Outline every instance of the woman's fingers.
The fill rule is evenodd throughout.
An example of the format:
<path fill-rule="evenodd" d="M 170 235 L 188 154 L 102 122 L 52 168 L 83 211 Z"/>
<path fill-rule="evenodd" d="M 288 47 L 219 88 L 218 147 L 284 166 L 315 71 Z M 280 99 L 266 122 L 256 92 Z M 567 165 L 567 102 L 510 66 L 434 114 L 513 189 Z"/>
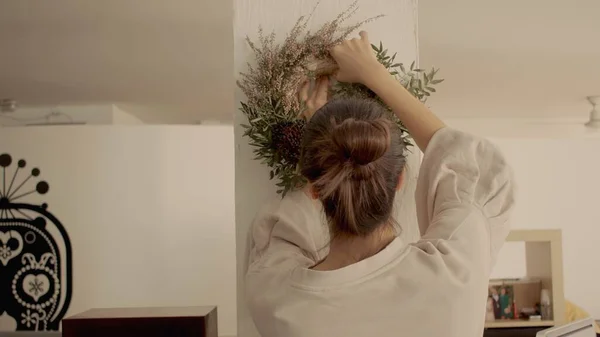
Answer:
<path fill-rule="evenodd" d="M 370 44 L 368 34 L 366 31 L 361 31 L 359 34 L 363 43 L 365 43 L 370 46 Z"/>
<path fill-rule="evenodd" d="M 336 61 L 343 49 L 344 48 L 342 44 L 339 44 L 330 49 L 330 54 Z"/>
<path fill-rule="evenodd" d="M 305 102 L 308 100 L 309 96 L 310 83 L 308 80 L 304 80 L 300 86 L 300 88 L 298 92 L 298 97 L 300 102 Z"/>
<path fill-rule="evenodd" d="M 334 79 L 339 82 L 346 82 L 344 77 L 342 73 L 338 69 L 333 75 Z"/>
<path fill-rule="evenodd" d="M 310 82 L 308 79 L 304 79 L 301 83 L 299 87 L 298 94 L 298 100 L 301 104 L 303 103 L 307 105 L 308 105 L 309 98 Z M 305 115 L 307 111 L 300 111 L 298 116 L 302 115 Z"/>
<path fill-rule="evenodd" d="M 327 100 L 329 85 L 329 80 L 326 76 L 319 78 L 316 82 L 312 92 L 310 90 L 310 86 L 311 82 L 307 81 L 303 83 L 299 92 L 299 100 L 305 103 L 311 107 L 318 107 L 318 103 L 324 102 L 328 101 Z"/>
<path fill-rule="evenodd" d="M 306 109 L 301 113 L 309 120 L 316 111 L 326 104 L 328 99 L 329 83 L 329 79 L 326 77 L 322 77 L 317 80 L 311 92 L 310 89 L 311 85 L 311 81 L 306 81 L 301 87 L 298 94 L 299 100 L 305 104 Z"/>
<path fill-rule="evenodd" d="M 313 92 L 313 96 L 312 98 L 314 106 L 318 109 L 319 108 L 327 102 L 329 85 L 329 81 L 328 77 L 323 76 L 325 77 L 318 78 L 315 90 Z"/>

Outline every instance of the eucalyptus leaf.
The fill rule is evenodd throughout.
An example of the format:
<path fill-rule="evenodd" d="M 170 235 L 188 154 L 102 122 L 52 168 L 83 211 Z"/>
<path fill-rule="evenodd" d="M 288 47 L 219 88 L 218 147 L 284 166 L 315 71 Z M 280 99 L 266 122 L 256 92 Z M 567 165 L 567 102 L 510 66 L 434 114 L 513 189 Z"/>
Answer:
<path fill-rule="evenodd" d="M 435 70 L 436 69 L 432 68 L 429 73 L 428 76 L 431 79 L 433 79 L 435 75 Z"/>
<path fill-rule="evenodd" d="M 289 122 L 295 121 L 300 112 L 306 109 L 305 103 L 291 108 L 284 99 L 289 94 L 272 89 L 269 93 L 265 92 L 260 99 L 241 102 L 240 109 L 249 121 L 248 124 L 241 125 L 244 129 L 244 135 L 253 149 L 254 158 L 270 168 L 269 173 L 269 178 L 275 181 L 278 188 L 277 192 L 282 196 L 306 184 L 305 179 L 301 176 L 295 163 L 288 162 L 279 154 L 279 150 L 274 148 L 272 130 L 273 126 L 284 121 Z M 276 51 L 280 58 L 271 63 L 280 65 L 285 64 L 281 69 L 271 68 L 268 72 L 261 69 L 270 66 L 266 59 L 261 46 L 256 44 L 253 49 L 257 56 L 257 62 L 260 68 L 251 68 L 256 72 L 242 75 L 238 84 L 243 81 L 244 87 L 260 94 L 261 87 L 275 88 L 272 84 L 277 79 L 283 79 L 295 76 L 293 72 L 300 68 L 307 72 L 306 67 L 302 64 L 307 56 L 311 56 L 309 50 L 301 55 L 293 55 L 277 45 L 269 45 L 266 50 Z M 431 92 L 435 92 L 434 84 L 442 82 L 434 77 L 437 71 L 434 67 L 426 72 L 421 68 L 415 69 L 416 62 L 412 62 L 409 72 L 401 62 L 395 62 L 398 53 L 390 53 L 380 41 L 379 46 L 375 44 L 371 45 L 377 59 L 388 71 L 395 78 L 413 95 L 421 101 L 425 101 Z M 409 147 L 413 146 L 410 136 L 402 123 L 376 94 L 364 85 L 343 83 L 334 83 L 331 89 L 331 97 L 358 97 L 372 99 L 383 105 L 390 115 L 391 120 L 397 124 L 401 131 L 402 141 Z M 311 55 L 318 58 L 326 55 Z"/>

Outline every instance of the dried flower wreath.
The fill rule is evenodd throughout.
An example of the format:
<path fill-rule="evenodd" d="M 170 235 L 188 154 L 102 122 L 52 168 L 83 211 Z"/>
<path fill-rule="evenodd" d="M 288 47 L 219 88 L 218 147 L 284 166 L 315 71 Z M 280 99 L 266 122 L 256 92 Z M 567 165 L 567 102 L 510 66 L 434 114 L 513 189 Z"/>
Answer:
<path fill-rule="evenodd" d="M 270 179 L 277 178 L 278 193 L 285 195 L 289 191 L 304 186 L 306 182 L 298 171 L 300 148 L 304 127 L 306 123 L 305 107 L 297 98 L 298 89 L 307 78 L 312 79 L 333 74 L 337 67 L 329 53 L 331 48 L 345 40 L 352 33 L 364 24 L 382 16 L 375 17 L 347 26 L 342 26 L 358 9 L 357 0 L 346 10 L 314 32 L 308 31 L 307 26 L 312 15 L 300 17 L 282 44 L 275 43 L 275 33 L 265 36 L 263 30 L 259 28 L 259 43 L 255 44 L 247 37 L 247 42 L 255 55 L 256 66 L 249 65 L 248 71 L 240 74 L 240 79 L 237 84 L 247 97 L 247 101 L 241 103 L 241 110 L 248 119 L 248 124 L 241 124 L 245 130 L 244 135 L 250 138 L 250 145 L 254 146 L 255 159 L 270 167 Z M 437 69 L 433 68 L 429 71 L 416 68 L 414 61 L 407 70 L 402 64 L 395 61 L 396 54 L 390 55 L 380 42 L 379 46 L 373 45 L 373 49 L 379 61 L 411 93 L 423 102 L 436 90 L 432 87 L 444 80 L 436 78 Z M 373 92 L 363 85 L 336 82 L 331 87 L 330 97 L 362 97 L 376 100 L 385 105 Z M 390 112 L 390 116 L 401 128 L 404 141 L 408 146 L 412 145 L 408 132 L 394 114 Z"/>

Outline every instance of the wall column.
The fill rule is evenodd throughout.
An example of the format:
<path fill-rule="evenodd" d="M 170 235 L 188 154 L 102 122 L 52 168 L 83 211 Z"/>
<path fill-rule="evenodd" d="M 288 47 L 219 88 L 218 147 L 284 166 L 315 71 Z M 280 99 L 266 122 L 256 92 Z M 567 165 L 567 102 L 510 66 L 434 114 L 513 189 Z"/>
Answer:
<path fill-rule="evenodd" d="M 247 232 L 253 218 L 258 210 L 265 201 L 276 196 L 274 183 L 270 181 L 267 167 L 261 166 L 259 162 L 252 160 L 252 149 L 248 144 L 248 140 L 242 137 L 243 129 L 238 125 L 245 122 L 245 118 L 240 111 L 235 112 L 236 176 L 236 220 L 238 279 L 238 337 L 258 336 L 246 307 L 243 283 L 243 268 L 245 260 Z M 236 78 L 240 71 L 246 70 L 246 63 L 254 60 L 245 40 L 246 35 L 255 40 L 260 25 L 267 34 L 274 30 L 280 40 L 284 38 L 299 17 L 310 13 L 318 1 L 314 0 L 234 0 L 234 57 Z M 364 27 L 369 33 L 373 43 L 381 41 L 390 52 L 397 52 L 399 61 L 409 64 L 417 58 L 417 0 L 362 0 L 358 2 L 360 7 L 353 20 L 358 20 L 382 14 L 386 16 Z M 414 191 L 415 177 L 418 170 L 419 157 L 415 154 L 410 161 L 408 184 L 402 194 L 406 195 L 399 210 L 398 220 L 405 230 L 404 234 L 412 239 L 416 234 L 416 219 L 414 209 Z M 311 23 L 311 28 L 316 28 L 322 23 L 333 18 L 351 4 L 353 0 L 329 0 L 321 2 Z M 235 95 L 236 103 L 245 99 L 243 95 L 238 89 Z M 415 147 L 412 152 L 419 153 Z"/>

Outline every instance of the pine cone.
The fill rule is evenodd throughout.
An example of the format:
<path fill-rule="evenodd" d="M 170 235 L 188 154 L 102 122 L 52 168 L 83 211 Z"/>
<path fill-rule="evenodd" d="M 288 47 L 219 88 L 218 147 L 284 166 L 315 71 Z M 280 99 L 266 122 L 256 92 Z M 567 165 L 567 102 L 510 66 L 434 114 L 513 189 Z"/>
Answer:
<path fill-rule="evenodd" d="M 272 129 L 272 147 L 278 152 L 282 159 L 288 163 L 295 165 L 299 162 L 300 156 L 300 150 L 305 124 L 304 120 L 299 119 L 294 121 L 286 121 L 275 124 Z"/>

